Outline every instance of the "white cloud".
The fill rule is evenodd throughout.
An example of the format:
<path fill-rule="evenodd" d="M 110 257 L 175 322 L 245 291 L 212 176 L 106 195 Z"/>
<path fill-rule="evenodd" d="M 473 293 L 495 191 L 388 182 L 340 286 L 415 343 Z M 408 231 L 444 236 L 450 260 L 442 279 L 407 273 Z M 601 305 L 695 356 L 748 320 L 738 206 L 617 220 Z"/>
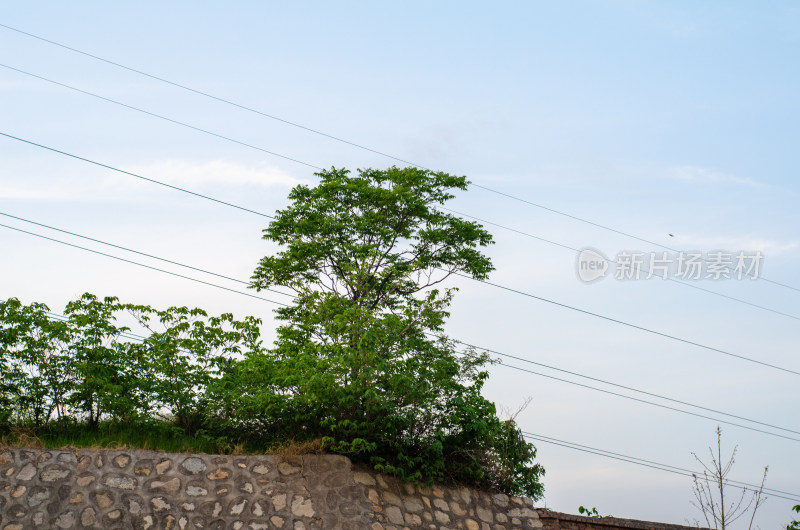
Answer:
<path fill-rule="evenodd" d="M 762 188 L 766 185 L 750 178 L 733 175 L 716 171 L 711 169 L 695 166 L 678 166 L 670 169 L 669 173 L 674 179 L 702 183 L 710 183 L 735 184 L 748 186 L 756 188 Z"/>
<path fill-rule="evenodd" d="M 78 179 L 66 177 L 62 178 L 48 176 L 36 178 L 32 177 L 14 180 L 10 179 L 5 183 L 0 184 L 0 199 L 6 200 L 37 201 L 74 201 L 89 200 L 93 198 L 92 193 L 97 191 L 97 186 L 91 186 L 91 182 L 82 182 Z M 3 174 L 0 178 L 6 178 Z"/>
<path fill-rule="evenodd" d="M 673 246 L 685 250 L 695 250 L 710 251 L 715 250 L 744 251 L 753 251 L 760 250 L 766 256 L 774 256 L 800 247 L 800 241 L 783 241 L 751 236 L 714 236 L 690 235 L 675 235 Z"/>
<path fill-rule="evenodd" d="M 12 170 L 0 172 L 0 176 L 5 182 L 0 183 L 0 199 L 11 200 L 76 201 L 90 201 L 127 200 L 134 196 L 140 197 L 154 193 L 163 193 L 163 188 L 130 176 L 104 170 L 75 174 L 62 172 L 12 179 Z M 184 160 L 166 160 L 138 166 L 125 166 L 126 170 L 144 177 L 191 190 L 199 190 L 204 187 L 224 185 L 228 187 L 293 187 L 299 184 L 314 184 L 309 181 L 298 179 L 278 169 L 263 165 L 250 166 L 219 160 L 200 162 Z"/>
<path fill-rule="evenodd" d="M 50 190 L 30 189 L 16 187 L 0 186 L 0 199 L 6 199 L 10 200 L 19 199 L 38 199 L 57 198 L 57 195 L 53 194 Z"/>
<path fill-rule="evenodd" d="M 134 167 L 130 171 L 147 177 L 165 181 L 174 184 L 217 184 L 222 183 L 230 185 L 250 185 L 264 187 L 280 186 L 285 187 L 291 187 L 301 184 L 308 184 L 309 182 L 291 176 L 276 168 L 260 164 L 256 166 L 248 166 L 221 160 L 215 160 L 204 162 L 197 162 L 182 160 L 165 160 L 142 166 Z"/>

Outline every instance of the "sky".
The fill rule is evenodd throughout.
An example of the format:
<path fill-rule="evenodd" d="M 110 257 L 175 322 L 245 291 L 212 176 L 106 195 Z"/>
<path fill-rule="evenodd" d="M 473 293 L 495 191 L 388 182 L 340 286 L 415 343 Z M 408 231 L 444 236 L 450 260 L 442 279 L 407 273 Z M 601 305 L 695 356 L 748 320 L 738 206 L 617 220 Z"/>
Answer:
<path fill-rule="evenodd" d="M 0 26 L 0 132 L 267 214 L 285 206 L 292 185 L 315 183 L 314 167 L 383 168 L 404 162 L 468 177 L 475 185 L 452 201 L 450 208 L 483 220 L 497 242 L 487 250 L 496 267 L 489 280 L 539 298 L 461 279 L 448 285 L 459 288 L 446 329 L 452 338 L 551 367 L 510 360 L 492 367 L 485 394 L 530 433 L 691 470 L 701 469 L 692 452 L 705 459 L 720 424 L 727 453 L 738 445 L 732 479 L 757 484 L 768 465 L 767 487 L 795 494 L 792 500 L 770 497 L 756 518 L 760 528 L 784 527 L 800 492 L 800 388 L 798 352 L 800 310 L 798 180 L 800 117 L 800 7 L 795 3 L 598 1 L 563 2 L 237 2 L 5 2 L 0 23 L 236 103 L 273 117 L 256 114 Z M 266 218 L 182 193 L 15 139 L 0 135 L 0 212 L 246 281 L 259 259 L 277 249 L 261 239 Z M 56 313 L 83 291 L 161 307 L 183 305 L 262 318 L 265 343 L 274 339 L 273 304 L 0 227 L 0 296 L 47 303 Z M 537 440 L 538 460 L 546 469 L 544 507 L 573 514 L 582 504 L 614 516 L 686 524 L 696 520 L 690 478 Z M 762 252 L 756 280 L 617 280 L 613 262 L 605 278 L 587 284 L 578 278 L 576 249 L 593 248 L 614 261 L 622 253 L 679 252 Z M 244 286 L 0 215 L 3 224 L 242 291 Z M 555 368 L 719 411 L 714 413 L 583 378 Z M 564 382 L 552 376 L 706 416 L 702 418 Z M 128 105 L 124 107 L 63 85 Z"/>

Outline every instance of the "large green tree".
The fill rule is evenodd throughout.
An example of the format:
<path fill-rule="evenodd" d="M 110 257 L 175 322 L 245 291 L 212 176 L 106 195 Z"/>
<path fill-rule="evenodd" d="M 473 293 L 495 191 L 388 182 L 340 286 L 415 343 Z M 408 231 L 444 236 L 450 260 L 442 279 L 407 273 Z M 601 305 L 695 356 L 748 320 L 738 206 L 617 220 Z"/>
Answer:
<path fill-rule="evenodd" d="M 453 198 L 453 190 L 466 190 L 466 178 L 418 169 L 393 167 L 386 170 L 359 170 L 357 176 L 342 168 L 319 172 L 318 186 L 298 186 L 290 192 L 291 206 L 279 211 L 263 237 L 282 246 L 277 254 L 262 258 L 252 277 L 252 287 L 259 290 L 282 285 L 297 294 L 293 304 L 276 310 L 281 324 L 274 349 L 248 356 L 234 375 L 238 415 L 252 428 L 269 438 L 322 439 L 327 448 L 371 462 L 376 468 L 415 480 L 453 479 L 539 498 L 543 468 L 532 462 L 536 449 L 524 441 L 514 421 L 499 419 L 494 405 L 481 396 L 487 357 L 474 351 L 458 352 L 442 331 L 454 289 L 440 289 L 440 284 L 454 273 L 483 280 L 494 267 L 481 249 L 492 243 L 491 235 L 478 224 L 450 215 L 437 208 Z"/>

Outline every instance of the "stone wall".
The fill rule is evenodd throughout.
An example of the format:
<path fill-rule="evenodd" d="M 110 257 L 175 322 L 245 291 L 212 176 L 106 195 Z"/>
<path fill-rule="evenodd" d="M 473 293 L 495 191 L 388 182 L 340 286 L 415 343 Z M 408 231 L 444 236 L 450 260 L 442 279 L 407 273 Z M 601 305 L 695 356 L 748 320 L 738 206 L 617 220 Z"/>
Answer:
<path fill-rule="evenodd" d="M 499 494 L 493 495 L 466 488 L 418 487 L 363 469 L 356 469 L 346 457 L 330 455 L 308 455 L 297 457 L 196 455 L 124 450 L 48 450 L 0 447 L 0 530 L 22 530 L 31 528 L 160 529 L 304 530 L 308 529 L 379 530 L 508 530 L 512 529 L 591 530 L 619 528 L 677 530 L 683 527 L 614 519 L 593 519 L 534 509 L 530 500 Z"/>
<path fill-rule="evenodd" d="M 300 457 L 194 455 L 122 450 L 45 450 L 21 448 L 0 448 L 0 530 L 21 530 L 30 528 L 167 529 L 301 530 L 317 528 L 354 530 L 445 529 L 489 530 L 542 528 L 530 501 L 500 494 L 493 495 L 464 488 L 417 487 L 369 471 L 354 469 L 348 458 L 330 455 L 308 455 Z"/>

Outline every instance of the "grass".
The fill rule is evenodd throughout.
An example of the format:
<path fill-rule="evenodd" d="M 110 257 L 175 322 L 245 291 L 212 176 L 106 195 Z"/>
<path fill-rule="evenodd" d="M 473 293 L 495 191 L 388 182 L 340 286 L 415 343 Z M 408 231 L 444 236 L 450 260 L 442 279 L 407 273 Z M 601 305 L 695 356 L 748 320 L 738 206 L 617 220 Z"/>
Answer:
<path fill-rule="evenodd" d="M 266 444 L 255 441 L 233 441 L 223 437 L 215 437 L 202 432 L 191 434 L 167 422 L 150 421 L 133 423 L 104 422 L 94 426 L 73 422 L 62 425 L 52 424 L 36 428 L 30 427 L 12 427 L 0 436 L 0 445 L 52 449 L 77 448 L 137 449 L 181 453 L 230 454 L 274 454 L 286 457 L 312 453 L 320 454 L 324 452 L 321 440 L 304 441 L 300 442 L 290 440 L 275 444 Z"/>
<path fill-rule="evenodd" d="M 184 431 L 167 423 L 148 422 L 131 424 L 115 423 L 102 423 L 92 427 L 86 424 L 72 423 L 64 425 L 49 425 L 37 428 L 25 427 L 12 427 L 5 436 L 0 437 L 0 444 L 14 446 L 29 446 L 53 449 L 69 447 L 76 448 L 141 449 L 180 453 L 231 453 L 235 447 L 230 447 L 222 440 L 203 435 L 189 435 Z"/>

